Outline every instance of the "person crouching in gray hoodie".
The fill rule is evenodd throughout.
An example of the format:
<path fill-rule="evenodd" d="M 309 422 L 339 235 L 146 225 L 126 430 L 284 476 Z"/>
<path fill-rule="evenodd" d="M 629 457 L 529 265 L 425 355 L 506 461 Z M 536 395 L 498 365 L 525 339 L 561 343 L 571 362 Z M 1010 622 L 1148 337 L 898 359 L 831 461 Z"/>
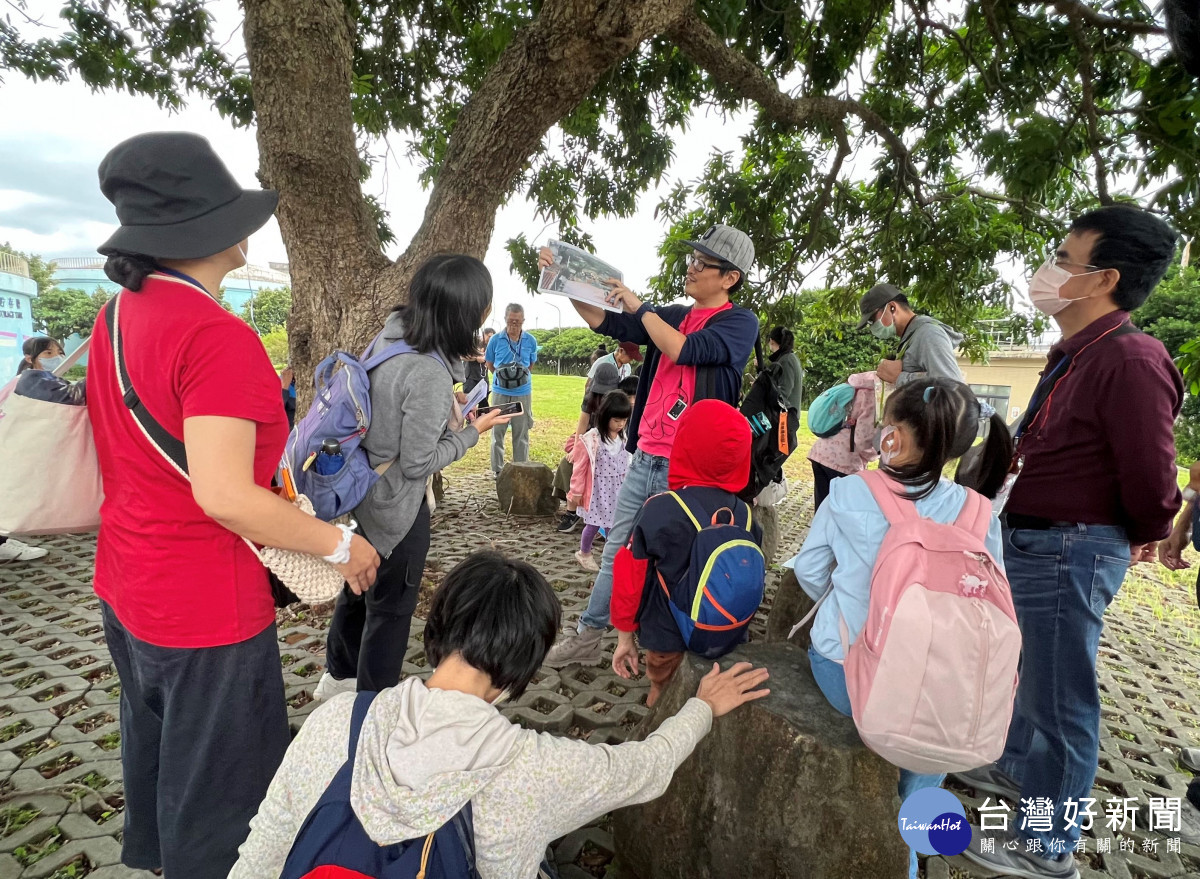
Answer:
<path fill-rule="evenodd" d="M 931 316 L 915 314 L 904 293 L 891 284 L 884 283 L 873 286 L 860 301 L 861 318 L 856 329 L 860 330 L 869 325 L 872 335 L 882 340 L 899 338 L 900 342 L 898 359 L 881 359 L 877 369 L 878 377 L 898 388 L 920 378 L 944 378 L 960 382 L 966 381 L 956 361 L 955 351 L 963 339 L 963 335 Z"/>
<path fill-rule="evenodd" d="M 476 552 L 450 571 L 433 596 L 424 638 L 426 656 L 435 669 L 427 682 L 413 676 L 375 696 L 361 726 L 350 788 L 350 800 L 356 818 L 373 841 L 382 846 L 429 836 L 471 803 L 477 868 L 480 879 L 529 879 L 535 877 L 550 842 L 612 810 L 652 800 L 664 793 L 675 771 L 710 729 L 713 719 L 770 692 L 759 688 L 769 673 L 742 662 L 721 673 L 716 666 L 701 682 L 696 695 L 643 741 L 599 746 L 517 726 L 501 715 L 495 706 L 507 698 L 519 698 L 539 669 L 562 623 L 559 598 L 545 578 L 527 563 L 489 551 Z M 279 877 L 302 825 L 348 756 L 351 719 L 356 697 L 342 693 L 314 711 L 304 724 L 272 782 L 228 879 Z"/>

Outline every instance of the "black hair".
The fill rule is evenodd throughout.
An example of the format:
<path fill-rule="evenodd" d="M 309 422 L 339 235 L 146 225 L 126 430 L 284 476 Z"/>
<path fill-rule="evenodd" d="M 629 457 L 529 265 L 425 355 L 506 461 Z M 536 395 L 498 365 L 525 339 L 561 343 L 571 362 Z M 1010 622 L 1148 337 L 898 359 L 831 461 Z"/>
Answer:
<path fill-rule="evenodd" d="M 639 376 L 635 374 L 631 374 L 619 382 L 618 389 L 627 395 L 632 396 L 636 395 L 639 381 Z"/>
<path fill-rule="evenodd" d="M 735 294 L 741 289 L 744 284 L 745 278 L 745 272 L 738 268 L 728 261 L 720 260 L 716 265 L 721 276 L 723 277 L 731 271 L 737 271 L 739 276 L 735 284 L 731 286 L 727 292 L 731 296 Z"/>
<path fill-rule="evenodd" d="M 427 660 L 434 666 L 456 653 L 469 665 L 488 674 L 495 689 L 507 690 L 513 700 L 520 697 L 540 667 L 556 637 L 561 621 L 561 607 L 557 594 L 543 576 L 528 563 L 489 550 L 472 553 L 450 571 L 434 593 L 424 631 L 424 644 Z"/>
<path fill-rule="evenodd" d="M 104 267 L 104 272 L 109 279 L 123 288 L 135 292 L 140 291 L 146 277 L 159 269 L 156 259 L 147 255 L 128 252 L 116 252 L 107 257 Z"/>
<path fill-rule="evenodd" d="M 899 293 L 891 299 L 885 305 L 894 302 L 898 303 L 912 311 L 912 306 L 906 294 L 902 293 Z"/>
<path fill-rule="evenodd" d="M 476 258 L 461 254 L 438 254 L 427 259 L 417 270 L 410 284 L 408 301 L 393 310 L 401 314 L 404 325 L 405 341 L 421 353 L 437 352 L 449 358 L 477 356 L 476 336 L 485 313 L 492 300 L 492 279 L 485 265 Z"/>
<path fill-rule="evenodd" d="M 605 394 L 595 415 L 593 420 L 602 440 L 608 440 L 610 436 L 610 421 L 621 419 L 629 419 L 632 414 L 632 405 L 627 394 L 618 388 Z M 626 439 L 626 430 L 622 429 L 619 434 L 621 439 Z"/>
<path fill-rule="evenodd" d="M 1131 311 L 1142 304 L 1161 280 L 1173 260 L 1178 235 L 1166 221 L 1130 203 L 1104 206 L 1076 217 L 1070 228 L 1071 232 L 1098 232 L 1088 262 L 1099 269 L 1117 269 L 1120 275 L 1112 298 L 1121 311 Z"/>
<path fill-rule="evenodd" d="M 966 454 L 977 437 L 981 416 L 979 402 L 967 384 L 943 378 L 912 381 L 893 393 L 887 405 L 884 418 L 885 423 L 902 423 L 910 429 L 921 452 L 920 461 L 902 466 L 881 465 L 881 469 L 906 486 L 920 487 L 917 492 L 908 496 L 915 500 L 927 496 L 934 490 L 947 463 Z M 986 497 L 993 498 L 1003 483 L 1013 456 L 1013 441 L 1006 424 L 999 413 L 993 413 L 988 421 L 988 429 L 977 472 L 974 488 Z"/>
<path fill-rule="evenodd" d="M 790 353 L 794 350 L 794 333 L 790 330 L 781 326 L 775 326 L 770 331 L 768 335 L 768 341 L 773 342 L 779 346 L 779 350 L 777 353 L 781 356 L 785 354 Z"/>
<path fill-rule="evenodd" d="M 583 413 L 589 415 L 589 429 L 597 426 L 598 413 L 602 402 L 606 394 L 601 393 L 589 392 L 586 396 L 582 404 L 581 409 Z"/>
<path fill-rule="evenodd" d="M 37 359 L 54 345 L 59 344 L 56 339 L 46 336 L 35 336 L 25 340 L 22 346 L 23 357 L 18 368 L 18 375 L 27 369 L 35 369 Z"/>

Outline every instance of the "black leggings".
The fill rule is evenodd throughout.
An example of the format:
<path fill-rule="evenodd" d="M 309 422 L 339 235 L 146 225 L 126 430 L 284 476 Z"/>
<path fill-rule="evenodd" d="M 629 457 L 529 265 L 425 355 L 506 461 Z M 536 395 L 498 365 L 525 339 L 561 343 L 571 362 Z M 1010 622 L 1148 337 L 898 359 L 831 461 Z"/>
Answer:
<path fill-rule="evenodd" d="M 346 585 L 338 596 L 327 638 L 326 669 L 334 679 L 357 678 L 359 691 L 378 691 L 399 684 L 408 643 L 412 615 L 416 607 L 426 558 L 430 543 L 430 513 L 424 500 L 409 531 L 382 562 L 377 572 L 377 580 L 363 596 L 355 595 Z"/>
<path fill-rule="evenodd" d="M 830 483 L 834 479 L 848 475 L 810 460 L 814 476 L 814 513 L 828 496 Z"/>

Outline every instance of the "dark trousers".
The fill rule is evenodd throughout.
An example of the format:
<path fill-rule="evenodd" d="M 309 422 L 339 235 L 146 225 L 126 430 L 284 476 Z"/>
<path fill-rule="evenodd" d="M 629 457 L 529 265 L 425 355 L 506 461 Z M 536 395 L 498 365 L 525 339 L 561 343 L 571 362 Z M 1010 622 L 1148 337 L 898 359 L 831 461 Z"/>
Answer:
<path fill-rule="evenodd" d="M 109 605 L 101 602 L 105 637 L 120 679 L 120 736 L 125 799 L 122 862 L 133 869 L 162 869 L 168 879 L 225 879 L 238 858 L 238 848 L 247 838 L 250 825 L 290 742 L 283 681 L 274 622 L 256 636 L 240 643 L 208 648 L 165 648 L 136 639 L 122 625 Z"/>
<path fill-rule="evenodd" d="M 377 691 L 399 684 L 408 643 L 412 615 L 417 605 L 424 566 L 430 543 L 430 516 L 427 504 L 423 501 L 411 528 L 380 565 L 375 583 L 360 597 L 345 586 L 337 599 L 327 638 L 326 667 L 331 676 L 340 680 L 357 677 L 359 691 Z"/>
<path fill-rule="evenodd" d="M 846 476 L 846 474 L 810 460 L 814 476 L 814 513 L 829 495 L 829 487 L 832 480 Z"/>

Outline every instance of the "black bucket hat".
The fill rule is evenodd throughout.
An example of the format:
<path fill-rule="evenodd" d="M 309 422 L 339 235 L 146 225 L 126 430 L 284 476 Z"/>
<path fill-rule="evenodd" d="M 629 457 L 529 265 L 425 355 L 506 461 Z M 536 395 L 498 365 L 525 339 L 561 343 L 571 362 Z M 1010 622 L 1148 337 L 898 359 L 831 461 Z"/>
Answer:
<path fill-rule="evenodd" d="M 98 170 L 101 191 L 115 207 L 121 226 L 97 251 L 105 256 L 120 252 L 140 254 L 159 259 L 200 259 L 229 249 L 260 228 L 271 218 L 279 201 L 276 190 L 246 190 L 240 186 L 206 139 L 196 134 L 177 132 L 159 132 L 136 135 L 115 146 L 103 159 Z"/>

